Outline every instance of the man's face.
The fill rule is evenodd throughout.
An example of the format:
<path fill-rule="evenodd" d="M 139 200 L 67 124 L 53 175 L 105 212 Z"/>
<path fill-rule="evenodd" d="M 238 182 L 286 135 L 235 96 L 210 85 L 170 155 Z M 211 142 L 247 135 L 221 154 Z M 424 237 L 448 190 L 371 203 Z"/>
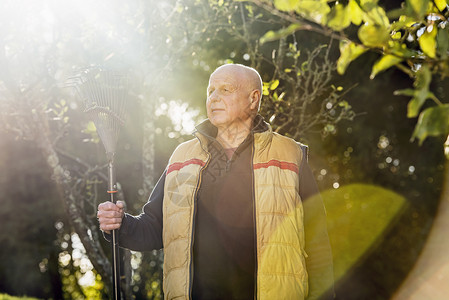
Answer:
<path fill-rule="evenodd" d="M 246 77 L 245 79 L 244 73 L 240 71 L 235 67 L 229 66 L 217 70 L 211 75 L 207 92 L 207 100 L 206 105 L 208 117 L 212 124 L 220 128 L 226 128 L 234 124 L 243 123 L 250 118 L 251 108 L 250 110 L 251 101 L 250 97 L 251 91 Z"/>

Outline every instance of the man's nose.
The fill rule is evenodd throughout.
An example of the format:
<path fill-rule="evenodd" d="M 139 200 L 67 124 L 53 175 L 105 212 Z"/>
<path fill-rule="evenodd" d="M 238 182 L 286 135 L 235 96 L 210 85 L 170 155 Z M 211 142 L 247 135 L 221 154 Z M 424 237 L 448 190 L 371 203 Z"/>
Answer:
<path fill-rule="evenodd" d="M 208 99 L 209 97 L 209 101 L 213 103 L 214 102 L 218 102 L 220 99 L 217 93 L 215 92 L 217 91 L 213 91 L 209 96 Z"/>

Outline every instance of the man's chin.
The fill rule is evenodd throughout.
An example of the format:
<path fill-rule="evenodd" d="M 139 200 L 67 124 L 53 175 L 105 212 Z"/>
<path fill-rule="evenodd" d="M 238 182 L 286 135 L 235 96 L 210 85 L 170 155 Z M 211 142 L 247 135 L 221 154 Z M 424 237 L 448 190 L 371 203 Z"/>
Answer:
<path fill-rule="evenodd" d="M 217 118 L 209 118 L 209 119 L 212 124 L 213 125 L 217 127 L 219 127 L 223 125 L 225 123 L 221 120 L 217 120 Z"/>

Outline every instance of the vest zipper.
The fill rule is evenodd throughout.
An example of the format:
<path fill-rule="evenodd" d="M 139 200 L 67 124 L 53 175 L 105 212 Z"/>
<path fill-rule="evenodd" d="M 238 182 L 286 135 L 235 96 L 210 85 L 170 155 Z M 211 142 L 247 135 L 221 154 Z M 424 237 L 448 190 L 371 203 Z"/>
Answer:
<path fill-rule="evenodd" d="M 257 216 L 256 207 L 255 186 L 254 161 L 255 145 L 255 139 L 253 134 L 253 138 L 251 150 L 252 150 L 251 156 L 251 160 L 252 180 L 251 178 L 252 184 L 252 189 L 253 211 L 254 233 L 254 257 L 255 261 L 254 280 L 254 299 L 257 299 L 258 284 L 257 281 L 258 275 L 257 277 L 258 269 L 258 256 L 257 245 L 258 243 L 257 238 L 258 240 L 257 233 Z"/>
<path fill-rule="evenodd" d="M 225 171 L 227 174 L 230 170 L 232 161 L 232 156 L 231 159 L 227 160 L 226 164 Z"/>
<path fill-rule="evenodd" d="M 196 218 L 197 202 L 197 198 L 202 179 L 202 175 L 203 171 L 208 165 L 211 157 L 209 152 L 204 149 L 200 138 L 197 137 L 199 141 L 201 148 L 206 152 L 208 157 L 207 158 L 205 165 L 201 168 L 199 172 L 198 181 L 195 189 L 194 196 L 193 212 L 192 229 L 190 249 L 190 255 L 189 286 L 188 295 L 189 299 L 192 299 L 193 277 L 194 272 L 193 255 L 193 247 L 195 235 Z"/>

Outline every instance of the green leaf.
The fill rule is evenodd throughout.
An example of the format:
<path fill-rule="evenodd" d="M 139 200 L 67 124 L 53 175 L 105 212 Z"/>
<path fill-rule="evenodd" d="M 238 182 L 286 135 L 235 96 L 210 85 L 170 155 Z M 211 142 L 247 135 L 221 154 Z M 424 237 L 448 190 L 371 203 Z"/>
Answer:
<path fill-rule="evenodd" d="M 398 19 L 398 20 L 392 23 L 390 27 L 390 30 L 393 31 L 400 31 L 406 29 L 406 27 L 410 27 L 417 23 L 416 22 L 415 19 L 408 17 L 404 15 L 401 15 Z"/>
<path fill-rule="evenodd" d="M 438 32 L 436 37 L 437 45 L 437 51 L 438 55 L 444 60 L 447 59 L 448 55 L 447 53 L 449 49 L 449 27 L 445 27 L 444 29 L 440 28 L 439 27 Z"/>
<path fill-rule="evenodd" d="M 278 10 L 285 11 L 295 11 L 298 5 L 298 0 L 274 0 L 274 5 Z"/>
<path fill-rule="evenodd" d="M 331 10 L 328 4 L 327 5 L 327 0 L 299 0 L 297 5 L 296 12 L 302 16 L 315 22 L 324 26 L 326 23 L 327 16 Z"/>
<path fill-rule="evenodd" d="M 432 74 L 428 66 L 424 65 L 417 71 L 414 85 L 414 89 L 410 89 L 398 90 L 393 93 L 396 95 L 401 95 L 414 97 L 408 103 L 407 117 L 412 118 L 418 116 L 420 109 L 427 99 L 436 99 L 435 95 L 429 91 L 429 86 L 432 79 Z"/>
<path fill-rule="evenodd" d="M 273 80 L 271 83 L 270 81 L 270 90 L 275 90 L 279 85 L 279 80 L 275 79 L 277 80 Z"/>
<path fill-rule="evenodd" d="M 327 25 L 331 28 L 336 31 L 340 31 L 348 27 L 351 23 L 351 16 L 349 6 L 346 6 L 346 7 L 342 4 L 336 4 L 332 9 L 328 17 L 329 20 Z"/>
<path fill-rule="evenodd" d="M 407 58 L 411 58 L 420 55 L 420 53 L 415 50 L 410 49 L 404 44 L 400 41 L 390 41 L 389 44 L 389 50 L 390 54 L 406 59 Z"/>
<path fill-rule="evenodd" d="M 338 106 L 343 108 L 344 109 L 350 109 L 351 107 L 347 101 L 344 100 L 340 102 L 339 101 Z"/>
<path fill-rule="evenodd" d="M 254 11 L 252 6 L 250 5 L 245 5 L 245 8 L 248 12 L 248 17 L 253 18 L 254 16 Z"/>
<path fill-rule="evenodd" d="M 432 77 L 431 71 L 430 71 L 429 67 L 424 65 L 417 71 L 415 80 L 413 93 L 408 95 L 414 97 L 408 102 L 408 106 L 407 117 L 412 118 L 418 116 L 420 109 L 427 99 L 431 98 L 435 98 L 432 92 L 429 91 L 429 87 Z M 402 91 L 410 91 L 408 89 Z M 398 94 L 399 91 L 395 93 Z"/>
<path fill-rule="evenodd" d="M 351 22 L 356 25 L 360 25 L 362 21 L 363 11 L 360 7 L 355 0 L 350 0 L 348 5 L 349 9 L 350 16 L 351 18 Z"/>
<path fill-rule="evenodd" d="M 368 47 L 383 47 L 388 43 L 389 39 L 389 30 L 384 27 L 376 25 L 371 25 L 366 23 L 360 27 L 358 31 L 358 36 L 362 43 Z"/>
<path fill-rule="evenodd" d="M 335 132 L 335 125 L 331 124 L 326 124 L 325 128 L 324 126 L 324 131 L 328 133 L 332 133 Z"/>
<path fill-rule="evenodd" d="M 300 29 L 302 26 L 301 24 L 292 24 L 285 28 L 281 29 L 277 31 L 271 31 L 271 30 L 265 33 L 259 40 L 261 44 L 272 41 L 278 40 L 282 38 L 292 34 L 296 31 Z"/>
<path fill-rule="evenodd" d="M 96 127 L 94 123 L 95 122 L 89 121 L 86 125 L 85 129 L 81 131 L 84 133 L 91 133 L 96 132 Z"/>
<path fill-rule="evenodd" d="M 390 25 L 389 20 L 385 11 L 382 7 L 378 6 L 376 2 L 372 1 L 366 1 L 368 2 L 362 4 L 361 7 L 365 12 L 363 15 L 363 19 L 368 23 L 372 25 L 378 25 L 386 28 Z"/>
<path fill-rule="evenodd" d="M 425 32 L 419 37 L 418 41 L 421 48 L 425 54 L 431 58 L 435 58 L 436 54 L 436 37 L 438 29 L 437 30 L 436 26 L 430 25 L 430 26 L 426 28 Z"/>
<path fill-rule="evenodd" d="M 349 64 L 358 57 L 362 54 L 367 51 L 367 48 L 366 48 L 361 45 L 356 45 L 355 43 L 347 41 L 341 41 L 340 44 L 340 56 L 337 62 L 337 70 L 339 74 L 344 74 Z"/>
<path fill-rule="evenodd" d="M 394 95 L 410 96 L 410 97 L 414 96 L 415 90 L 413 89 L 404 89 L 402 90 L 398 90 L 394 91 Z"/>
<path fill-rule="evenodd" d="M 412 136 L 412 141 L 417 137 L 419 141 L 420 146 L 426 138 L 429 136 L 449 135 L 449 104 L 439 106 L 431 107 L 424 110 L 420 115 L 416 126 Z"/>
<path fill-rule="evenodd" d="M 406 3 L 407 8 L 413 12 L 414 16 L 418 19 L 422 19 L 424 16 L 426 12 L 429 5 L 430 0 L 407 0 Z"/>
<path fill-rule="evenodd" d="M 442 10 L 446 9 L 447 4 L 448 4 L 446 0 L 434 0 L 434 2 L 437 7 L 440 11 L 444 11 Z"/>
<path fill-rule="evenodd" d="M 416 74 L 416 78 L 414 84 L 415 88 L 421 90 L 426 90 L 426 92 L 429 88 L 430 83 L 432 79 L 432 73 L 428 65 L 422 65 L 422 67 L 418 70 Z"/>
<path fill-rule="evenodd" d="M 374 79 L 377 74 L 403 61 L 403 59 L 399 57 L 392 55 L 385 55 L 374 64 L 370 77 L 370 79 Z"/>
<path fill-rule="evenodd" d="M 270 94 L 269 87 L 270 83 L 266 82 L 263 82 L 263 95 L 268 96 Z"/>
<path fill-rule="evenodd" d="M 395 19 L 399 19 L 401 16 L 405 15 L 405 10 L 402 6 L 401 8 L 398 8 L 390 10 L 387 13 L 387 17 L 391 20 Z"/>
<path fill-rule="evenodd" d="M 427 99 L 435 97 L 433 93 L 429 91 L 423 90 L 415 90 L 414 97 L 409 102 L 407 106 L 408 110 L 407 111 L 407 117 L 412 118 L 418 116 L 418 114 L 422 106 L 425 102 Z"/>
<path fill-rule="evenodd" d="M 432 79 L 431 71 L 427 65 L 423 65 L 416 74 L 416 77 L 414 83 L 415 91 L 413 95 L 413 99 L 408 103 L 408 107 L 407 116 L 411 118 L 418 116 L 419 111 L 427 99 L 436 97 L 429 90 L 429 86 Z"/>

